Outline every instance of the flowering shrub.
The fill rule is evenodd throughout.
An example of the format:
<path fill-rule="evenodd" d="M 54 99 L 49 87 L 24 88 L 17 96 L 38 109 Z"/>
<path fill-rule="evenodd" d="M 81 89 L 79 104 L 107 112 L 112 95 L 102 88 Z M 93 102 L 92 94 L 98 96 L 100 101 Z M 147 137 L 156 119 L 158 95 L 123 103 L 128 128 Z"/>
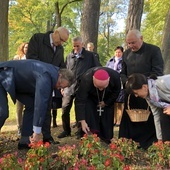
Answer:
<path fill-rule="evenodd" d="M 48 142 L 44 144 L 42 143 L 44 142 L 40 141 L 39 142 L 32 144 L 30 144 L 31 149 L 29 149 L 26 156 L 25 165 L 25 170 L 29 170 L 42 169 L 48 169 L 49 167 L 49 163 L 50 159 L 49 156 L 48 149 L 50 145 Z"/>
<path fill-rule="evenodd" d="M 48 150 L 49 146 L 49 143 L 45 143 L 44 145 L 42 141 L 30 145 L 31 149 L 27 153 L 25 162 L 18 160 L 16 155 L 8 154 L 10 155 L 4 155 L 4 157 L 0 159 L 0 170 L 8 170 L 15 169 L 19 170 L 23 169 L 27 170 L 44 169 L 52 169 L 83 170 L 108 170 L 113 169 L 118 170 L 130 170 L 129 166 L 126 163 L 125 158 L 130 156 L 132 158 L 134 152 L 136 147 L 133 141 L 125 139 L 119 139 L 115 140 L 109 145 L 102 143 L 95 133 L 90 135 L 84 135 L 80 142 L 80 145 L 75 145 L 71 146 L 67 145 L 58 147 L 58 151 L 53 155 L 49 154 Z"/>
<path fill-rule="evenodd" d="M 84 135 L 80 143 L 80 145 L 77 149 L 75 145 L 71 146 L 65 145 L 67 146 L 59 147 L 59 151 L 57 153 L 57 157 L 55 163 L 56 168 L 67 167 L 67 169 L 72 170 L 98 170 L 103 169 L 101 170 L 120 169 L 124 169 L 128 170 L 130 168 L 124 164 L 124 158 L 119 148 L 113 143 L 112 143 L 108 146 L 106 146 L 102 145 L 102 144 L 97 136 L 98 135 L 92 134 L 94 135 Z"/>
<path fill-rule="evenodd" d="M 22 159 L 18 158 L 17 157 L 17 152 L 13 154 L 6 154 L 1 158 L 0 159 L 0 170 L 15 170 L 13 169 L 22 170 L 23 168 L 23 163 Z"/>
<path fill-rule="evenodd" d="M 152 167 L 160 170 L 163 169 L 169 169 L 170 167 L 170 145 L 169 143 L 157 142 L 155 143 L 151 146 L 148 149 L 148 156 L 150 160 L 151 165 Z"/>
<path fill-rule="evenodd" d="M 80 144 L 80 155 L 84 158 L 89 161 L 89 164 L 93 166 L 97 169 L 111 169 L 109 168 L 117 169 L 122 167 L 125 165 L 123 164 L 124 158 L 122 154 L 121 154 L 116 145 L 112 144 L 109 145 L 109 147 L 107 146 L 104 147 L 100 141 L 96 134 L 92 134 L 94 135 L 85 135 L 82 139 L 81 143 Z"/>
<path fill-rule="evenodd" d="M 61 167 L 71 167 L 75 165 L 78 160 L 78 152 L 79 154 L 78 150 L 75 145 L 71 146 L 67 145 L 61 147 L 60 145 L 58 148 L 59 149 L 57 153 L 57 156 L 54 162 L 53 163 L 54 167 L 60 168 Z"/>
<path fill-rule="evenodd" d="M 123 138 L 119 138 L 121 139 L 116 139 L 112 140 L 112 145 L 114 144 L 124 157 L 124 162 L 127 164 L 131 164 L 134 160 L 135 159 L 137 158 L 136 155 L 137 154 L 139 150 L 138 149 L 138 143 L 137 143 L 131 139 Z"/>

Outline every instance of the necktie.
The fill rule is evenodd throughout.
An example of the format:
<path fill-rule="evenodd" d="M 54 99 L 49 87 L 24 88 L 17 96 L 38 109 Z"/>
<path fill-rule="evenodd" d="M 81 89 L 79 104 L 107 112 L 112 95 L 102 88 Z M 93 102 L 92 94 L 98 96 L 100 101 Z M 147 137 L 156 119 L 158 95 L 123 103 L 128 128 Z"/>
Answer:
<path fill-rule="evenodd" d="M 56 45 L 55 47 L 54 43 L 52 43 L 52 47 L 55 53 L 56 49 Z"/>

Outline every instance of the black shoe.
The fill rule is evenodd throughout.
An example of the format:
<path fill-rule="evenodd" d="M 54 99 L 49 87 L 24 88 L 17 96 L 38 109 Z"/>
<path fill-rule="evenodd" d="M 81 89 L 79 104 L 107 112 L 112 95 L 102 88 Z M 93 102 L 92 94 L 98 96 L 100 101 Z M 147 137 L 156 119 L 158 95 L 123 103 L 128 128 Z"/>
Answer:
<path fill-rule="evenodd" d="M 26 149 L 30 149 L 29 144 L 26 144 L 18 143 L 18 149 L 21 150 Z"/>
<path fill-rule="evenodd" d="M 76 139 L 81 139 L 83 137 L 84 133 L 81 129 L 77 129 L 79 130 L 76 132 L 75 131 Z"/>
<path fill-rule="evenodd" d="M 58 135 L 58 138 L 62 138 L 66 137 L 71 136 L 71 134 L 65 131 L 64 131 Z"/>
<path fill-rule="evenodd" d="M 78 127 L 76 126 L 78 125 L 76 121 L 74 124 L 73 122 L 72 128 Z"/>
<path fill-rule="evenodd" d="M 53 145 L 57 144 L 61 144 L 60 143 L 59 141 L 56 141 L 51 137 L 47 139 L 43 139 L 43 141 L 44 143 L 49 142 L 51 144 L 55 144 Z"/>

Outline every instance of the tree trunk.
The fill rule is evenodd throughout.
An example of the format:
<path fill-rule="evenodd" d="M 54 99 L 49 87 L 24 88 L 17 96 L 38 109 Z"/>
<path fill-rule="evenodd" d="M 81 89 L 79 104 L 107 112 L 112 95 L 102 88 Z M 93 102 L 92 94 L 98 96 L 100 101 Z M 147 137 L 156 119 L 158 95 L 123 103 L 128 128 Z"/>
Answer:
<path fill-rule="evenodd" d="M 97 51 L 97 44 L 98 34 L 99 20 L 100 6 L 101 0 L 84 0 L 83 11 L 82 16 L 81 35 L 84 41 L 84 45 L 86 46 L 88 42 L 93 42 L 95 47 L 94 51 Z"/>
<path fill-rule="evenodd" d="M 59 8 L 59 4 L 58 0 L 55 4 L 56 16 L 56 23 L 57 27 L 60 27 L 61 25 L 61 14 Z"/>
<path fill-rule="evenodd" d="M 164 67 L 164 73 L 166 74 L 170 74 L 170 10 L 169 10 L 166 17 L 164 32 L 162 44 L 162 53 L 164 61 L 165 66 Z"/>
<path fill-rule="evenodd" d="M 132 29 L 136 29 L 140 30 L 141 22 L 142 14 L 143 12 L 144 0 L 131 0 L 129 1 L 128 16 L 126 24 L 126 35 L 128 31 Z"/>
<path fill-rule="evenodd" d="M 0 36 L 0 61 L 7 61 L 8 59 L 8 12 L 9 0 L 0 0 L 0 8 L 1 6 L 0 15 L 0 29 L 1 27 Z"/>
<path fill-rule="evenodd" d="M 76 2 L 83 1 L 81 0 L 72 0 L 67 2 L 62 6 L 60 8 L 59 4 L 59 0 L 57 0 L 55 3 L 55 7 L 56 15 L 55 20 L 56 18 L 56 26 L 58 27 L 62 26 L 62 17 L 61 19 L 62 15 L 63 12 L 69 4 Z"/>

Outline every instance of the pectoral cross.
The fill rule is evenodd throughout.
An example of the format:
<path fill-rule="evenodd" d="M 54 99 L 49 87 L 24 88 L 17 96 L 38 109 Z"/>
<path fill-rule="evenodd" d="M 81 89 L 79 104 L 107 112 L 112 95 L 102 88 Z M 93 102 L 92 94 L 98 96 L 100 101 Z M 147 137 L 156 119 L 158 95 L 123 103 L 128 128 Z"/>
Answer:
<path fill-rule="evenodd" d="M 104 111 L 100 105 L 99 108 L 97 111 L 99 112 L 99 116 L 103 115 L 102 114 L 103 111 L 104 113 Z"/>

